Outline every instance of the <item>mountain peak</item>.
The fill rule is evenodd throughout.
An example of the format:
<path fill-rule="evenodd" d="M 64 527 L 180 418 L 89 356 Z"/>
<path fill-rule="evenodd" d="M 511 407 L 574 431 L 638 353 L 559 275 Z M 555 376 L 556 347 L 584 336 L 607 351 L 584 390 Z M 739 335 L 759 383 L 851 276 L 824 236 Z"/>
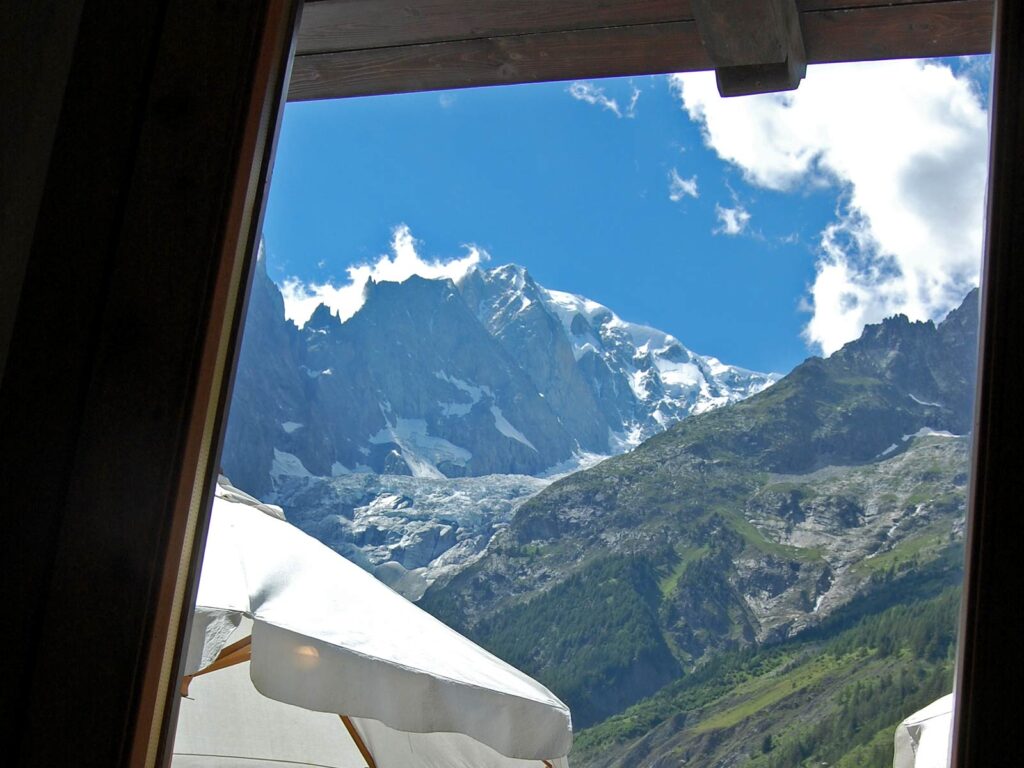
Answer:
<path fill-rule="evenodd" d="M 980 289 L 976 287 L 967 293 L 960 305 L 951 310 L 939 324 L 940 328 L 948 324 L 953 325 L 977 325 L 980 317 Z"/>
<path fill-rule="evenodd" d="M 563 370 L 574 365 L 589 382 L 590 395 L 578 406 L 597 409 L 594 418 L 608 424 L 614 445 L 627 448 L 690 414 L 702 412 L 753 394 L 771 384 L 778 376 L 751 372 L 693 353 L 670 334 L 647 326 L 625 321 L 605 305 L 577 294 L 549 289 L 537 284 L 522 266 L 509 264 L 487 270 L 477 270 L 458 285 L 465 299 L 487 329 L 504 344 L 514 358 L 529 361 L 525 368 L 546 398 L 559 399 L 554 386 L 552 364 L 533 357 L 530 349 L 542 339 L 547 356 L 565 360 L 557 365 Z"/>
<path fill-rule="evenodd" d="M 304 327 L 311 330 L 328 330 L 341 324 L 336 314 L 325 304 L 321 303 L 315 309 Z"/>
<path fill-rule="evenodd" d="M 253 340 L 263 359 L 243 350 L 239 366 L 252 370 L 235 398 L 249 407 L 249 416 L 234 411 L 225 467 L 240 478 L 245 474 L 230 454 L 262 450 L 261 467 L 301 467 L 313 476 L 346 471 L 405 472 L 452 476 L 509 473 L 538 474 L 589 455 L 608 455 L 626 450 L 681 419 L 748 396 L 770 385 L 776 377 L 747 371 L 692 353 L 667 332 L 624 321 L 606 306 L 581 296 L 543 288 L 521 265 L 507 264 L 488 269 L 474 267 L 456 282 L 413 275 L 401 282 L 367 280 L 362 307 L 343 323 L 325 304 L 317 307 L 299 338 L 278 334 L 281 349 L 271 352 Z M 280 295 L 268 278 L 252 307 L 270 324 L 280 314 Z"/>

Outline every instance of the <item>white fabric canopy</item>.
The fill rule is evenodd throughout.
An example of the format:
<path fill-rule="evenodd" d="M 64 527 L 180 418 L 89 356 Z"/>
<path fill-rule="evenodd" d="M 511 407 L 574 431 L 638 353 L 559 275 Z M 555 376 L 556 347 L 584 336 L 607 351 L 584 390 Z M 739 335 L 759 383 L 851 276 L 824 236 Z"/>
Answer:
<path fill-rule="evenodd" d="M 174 749 L 173 768 L 211 768 L 218 765 L 236 768 L 307 765 L 334 768 L 362 768 L 366 763 L 337 715 L 310 711 L 264 697 L 252 686 L 247 661 L 195 679 L 189 687 L 189 696 L 181 701 Z"/>
<path fill-rule="evenodd" d="M 251 625 L 251 661 L 194 678 L 183 706 L 175 749 L 175 766 L 202 765 L 197 755 L 214 754 L 195 729 L 208 722 L 211 733 L 236 731 L 220 755 L 244 756 L 239 744 L 251 744 L 275 722 L 289 722 L 298 744 L 309 744 L 303 728 L 346 735 L 337 715 L 349 715 L 380 768 L 404 766 L 486 768 L 541 766 L 541 761 L 562 762 L 572 743 L 569 709 L 543 686 L 442 624 L 333 551 L 272 514 L 279 512 L 229 488 L 217 489 L 186 666 L 189 675 L 208 667 L 228 644 Z M 223 704 L 207 706 L 203 692 L 214 687 Z M 277 761 L 295 760 L 282 740 Z M 272 700 L 250 706 L 230 703 L 261 698 Z M 310 764 L 348 766 L 341 757 L 323 762 Z M 366 765 L 356 752 L 354 765 Z"/>
<path fill-rule="evenodd" d="M 947 768 L 950 764 L 952 718 L 954 694 L 949 694 L 915 713 L 903 721 L 897 728 L 894 741 L 895 751 L 893 766 L 897 768 Z"/>
<path fill-rule="evenodd" d="M 364 768 L 367 764 L 338 715 L 311 711 L 265 697 L 256 690 L 250 678 L 250 663 L 246 662 L 192 680 L 188 698 L 181 700 L 172 768 L 294 768 L 298 765 L 320 768 Z M 463 734 L 453 733 L 414 734 L 397 731 L 375 720 L 351 717 L 351 722 L 379 768 L 544 768 L 541 762 L 508 758 Z M 568 768 L 566 758 L 550 761 L 554 768 Z"/>

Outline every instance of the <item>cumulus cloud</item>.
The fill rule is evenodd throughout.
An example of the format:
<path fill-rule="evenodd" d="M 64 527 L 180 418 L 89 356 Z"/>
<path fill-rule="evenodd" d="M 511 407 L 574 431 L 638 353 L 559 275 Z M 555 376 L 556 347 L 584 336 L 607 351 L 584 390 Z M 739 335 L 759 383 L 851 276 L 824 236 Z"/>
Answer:
<path fill-rule="evenodd" d="M 573 98 L 591 105 L 598 106 L 613 113 L 617 117 L 633 118 L 636 114 L 637 103 L 641 93 L 638 88 L 633 87 L 628 105 L 625 110 L 621 109 L 617 99 L 607 96 L 603 88 L 586 81 L 576 81 L 571 84 L 567 90 Z"/>
<path fill-rule="evenodd" d="M 347 281 L 341 284 L 323 283 L 306 283 L 296 278 L 288 278 L 280 285 L 284 300 L 286 317 L 302 327 L 320 304 L 324 304 L 343 322 L 356 313 L 363 304 L 367 282 L 403 282 L 414 275 L 430 279 L 448 278 L 456 281 L 478 264 L 489 259 L 488 253 L 473 245 L 465 245 L 466 255 L 450 259 L 426 260 L 417 253 L 417 242 L 405 224 L 394 229 L 390 246 L 391 253 L 382 255 L 373 263 L 354 265 L 347 268 Z"/>
<path fill-rule="evenodd" d="M 715 209 L 716 214 L 719 224 L 714 228 L 713 232 L 733 236 L 741 234 L 745 229 L 750 220 L 751 216 L 747 210 L 738 204 L 731 208 L 716 204 Z"/>
<path fill-rule="evenodd" d="M 669 199 L 673 202 L 679 202 L 685 197 L 697 198 L 699 195 L 696 174 L 688 179 L 682 178 L 676 168 L 672 168 L 669 173 Z"/>
<path fill-rule="evenodd" d="M 893 61 L 812 67 L 798 91 L 722 100 L 718 95 L 713 73 L 675 75 L 670 80 L 688 115 L 702 126 L 705 141 L 720 157 L 738 167 L 750 184 L 785 191 L 831 184 L 841 191 L 835 219 L 821 234 L 816 273 L 806 301 L 811 315 L 804 338 L 827 354 L 859 335 L 864 325 L 900 311 L 914 319 L 941 319 L 979 279 L 988 139 L 986 111 L 970 77 L 957 77 L 947 65 L 912 61 Z"/>

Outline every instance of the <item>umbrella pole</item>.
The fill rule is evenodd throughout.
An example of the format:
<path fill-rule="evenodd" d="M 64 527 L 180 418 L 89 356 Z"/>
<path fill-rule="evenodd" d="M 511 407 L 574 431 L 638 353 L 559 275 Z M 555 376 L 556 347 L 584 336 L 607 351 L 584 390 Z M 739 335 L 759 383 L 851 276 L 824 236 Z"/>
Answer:
<path fill-rule="evenodd" d="M 339 715 L 340 718 L 355 745 L 364 759 L 367 763 L 367 768 L 377 768 L 375 761 L 371 753 L 349 717 L 345 715 Z"/>
<path fill-rule="evenodd" d="M 184 676 L 180 689 L 180 693 L 183 697 L 188 695 L 189 685 L 193 678 L 250 660 L 251 656 L 251 635 L 224 648 L 212 664 L 190 675 Z"/>

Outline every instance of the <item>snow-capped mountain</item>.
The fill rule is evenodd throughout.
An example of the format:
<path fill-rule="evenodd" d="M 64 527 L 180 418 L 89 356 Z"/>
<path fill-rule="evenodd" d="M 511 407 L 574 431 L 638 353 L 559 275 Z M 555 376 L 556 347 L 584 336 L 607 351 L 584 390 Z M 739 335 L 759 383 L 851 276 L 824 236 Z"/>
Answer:
<path fill-rule="evenodd" d="M 588 407 L 592 405 L 611 431 L 608 448 L 631 447 L 680 419 L 753 395 L 779 378 L 777 374 L 764 374 L 721 363 L 718 359 L 693 353 L 671 335 L 650 327 L 624 321 L 607 307 L 581 296 L 545 288 L 537 284 L 523 267 L 508 265 L 489 270 L 475 269 L 459 282 L 460 291 L 486 328 L 517 359 L 549 402 L 568 405 L 584 398 Z M 579 425 L 580 432 L 596 421 L 588 415 L 587 422 Z"/>
<path fill-rule="evenodd" d="M 474 269 L 458 282 L 412 277 L 401 283 L 368 283 L 363 307 L 344 323 L 321 305 L 301 330 L 285 319 L 282 298 L 260 259 L 251 297 L 223 457 L 223 469 L 235 483 L 257 494 L 273 490 L 276 476 L 333 476 L 363 472 L 433 478 L 512 474 L 540 475 L 562 470 L 584 456 L 618 454 L 684 417 L 753 395 L 773 382 L 777 376 L 747 371 L 689 351 L 670 334 L 624 321 L 606 307 L 580 296 L 542 288 L 523 268 L 511 265 L 488 270 Z"/>

